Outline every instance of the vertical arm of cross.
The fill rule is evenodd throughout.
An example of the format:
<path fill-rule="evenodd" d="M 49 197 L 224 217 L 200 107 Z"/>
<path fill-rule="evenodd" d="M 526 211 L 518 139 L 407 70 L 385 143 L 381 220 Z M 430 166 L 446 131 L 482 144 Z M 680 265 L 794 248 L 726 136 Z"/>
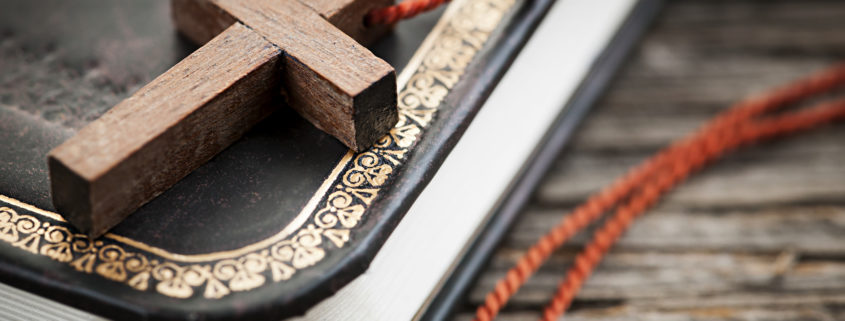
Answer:
<path fill-rule="evenodd" d="M 227 23 L 239 21 L 249 27 L 282 50 L 285 58 L 283 62 L 282 83 L 289 105 L 319 128 L 336 137 L 353 149 L 361 150 L 371 145 L 397 122 L 395 74 L 392 67 L 326 20 L 325 16 L 349 25 L 348 29 L 358 33 L 362 39 L 368 37 L 363 30 L 363 17 L 370 5 L 362 5 L 366 0 L 347 0 L 319 1 L 306 5 L 297 0 L 174 0 L 174 13 L 177 23 L 192 39 L 202 40 Z M 344 11 L 360 15 L 353 18 L 342 18 Z M 345 21 L 359 21 L 355 25 Z"/>

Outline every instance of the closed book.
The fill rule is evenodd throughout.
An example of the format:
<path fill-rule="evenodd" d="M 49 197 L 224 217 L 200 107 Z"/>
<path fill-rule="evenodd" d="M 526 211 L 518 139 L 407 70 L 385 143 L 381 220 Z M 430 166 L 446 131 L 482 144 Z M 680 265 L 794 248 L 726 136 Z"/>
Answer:
<path fill-rule="evenodd" d="M 0 281 L 13 287 L 0 291 L 1 299 L 27 298 L 38 306 L 5 305 L 3 312 L 10 318 L 219 319 L 377 319 L 444 318 L 514 212 L 604 85 L 657 7 L 654 1 L 617 0 L 599 5 L 585 0 L 455 0 L 445 8 L 399 24 L 394 32 L 371 48 L 398 70 L 400 122 L 368 151 L 354 154 L 277 101 L 277 110 L 240 140 L 129 217 L 103 237 L 93 240 L 71 227 L 51 205 L 45 153 L 195 49 L 179 36 L 170 22 L 167 2 L 117 1 L 103 3 L 95 1 L 3 1 L 0 16 L 2 34 L 0 134 L 5 159 L 0 168 Z"/>

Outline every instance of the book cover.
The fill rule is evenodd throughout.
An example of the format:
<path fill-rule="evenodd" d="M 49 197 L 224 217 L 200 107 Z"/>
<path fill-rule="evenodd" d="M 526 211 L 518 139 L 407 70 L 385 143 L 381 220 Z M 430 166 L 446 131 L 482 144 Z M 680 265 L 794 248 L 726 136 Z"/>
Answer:
<path fill-rule="evenodd" d="M 196 48 L 177 36 L 169 20 L 168 2 L 120 1 L 106 3 L 49 1 L 3 3 L 2 20 L 3 39 L 0 118 L 0 140 L 4 149 L 0 177 L 0 282 L 101 315 L 126 319 L 178 319 L 277 318 L 300 314 L 362 273 L 399 220 L 439 166 L 525 40 L 526 33 L 510 34 L 511 25 L 537 22 L 542 15 L 524 15 L 532 8 L 548 8 L 548 1 L 486 0 L 457 0 L 429 18 L 399 26 L 394 35 L 376 45 L 375 52 L 398 69 L 400 122 L 370 150 L 355 155 L 333 138 L 316 129 L 280 103 L 277 111 L 237 142 L 124 221 L 104 237 L 92 240 L 77 231 L 51 208 L 45 153 Z"/>

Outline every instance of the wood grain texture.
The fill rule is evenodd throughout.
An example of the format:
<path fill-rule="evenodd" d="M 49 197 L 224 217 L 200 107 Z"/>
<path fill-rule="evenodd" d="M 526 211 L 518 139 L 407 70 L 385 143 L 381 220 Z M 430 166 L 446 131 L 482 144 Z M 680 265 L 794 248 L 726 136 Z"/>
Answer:
<path fill-rule="evenodd" d="M 809 133 L 739 151 L 690 179 L 635 222 L 586 283 L 564 320 L 845 320 L 845 146 L 845 126 L 838 124 Z M 577 203 L 674 139 L 695 130 L 699 125 L 734 102 L 818 70 L 845 58 L 845 4 L 835 1 L 725 1 L 687 0 L 670 2 L 658 22 L 609 91 L 586 120 L 569 150 L 562 155 L 467 297 L 467 301 L 455 319 L 468 320 L 498 279 L 513 265 L 526 248 Z M 577 253 L 588 239 L 583 233 L 556 252 L 548 263 L 520 290 L 500 315 L 498 320 L 536 320 Z"/>
<path fill-rule="evenodd" d="M 394 4 L 394 0 L 299 0 L 304 4 L 310 7 L 331 23 L 348 35 L 360 43 L 366 45 L 372 43 L 390 30 L 393 26 L 365 26 L 365 16 L 372 10 L 386 7 Z"/>
<path fill-rule="evenodd" d="M 391 129 L 398 120 L 396 78 L 393 68 L 326 20 L 320 13 L 296 0 L 275 1 L 215 0 L 173 0 L 171 6 L 176 26 L 189 38 L 201 44 L 211 40 L 197 52 L 119 105 L 52 152 L 49 160 L 53 204 L 78 227 L 92 236 L 98 236 L 221 151 L 271 111 L 265 103 L 282 93 L 290 106 L 317 127 L 334 136 L 353 150 L 360 151 L 368 148 Z M 362 15 L 366 6 L 356 2 L 340 1 L 335 6 L 322 8 L 327 16 L 336 18 L 346 14 Z M 360 34 L 384 30 L 357 30 Z"/>
<path fill-rule="evenodd" d="M 57 209 L 68 219 L 82 230 L 92 235 L 99 235 L 143 204 L 205 162 L 239 137 L 248 129 L 273 111 L 267 103 L 275 96 L 279 83 L 277 75 L 281 53 L 277 48 L 244 26 L 236 23 L 203 47 L 80 131 L 48 155 L 53 198 Z"/>
<path fill-rule="evenodd" d="M 283 71 L 281 77 L 285 95 L 290 106 L 320 129 L 336 137 L 352 149 L 360 151 L 370 146 L 390 129 L 397 121 L 395 72 L 392 67 L 326 20 L 310 7 L 294 0 L 283 1 L 213 0 L 175 0 L 174 10 L 181 9 L 180 13 L 174 15 L 180 29 L 192 39 L 201 40 L 212 34 L 228 21 L 240 21 L 282 50 L 285 56 Z M 353 2 L 340 1 L 337 5 L 350 5 L 350 17 L 356 17 L 360 12 L 353 10 L 362 6 Z M 347 11 L 326 7 L 322 10 L 337 19 Z M 384 32 L 372 29 L 372 35 L 380 35 Z"/>
<path fill-rule="evenodd" d="M 195 43 L 200 45 L 204 44 L 237 21 L 235 17 L 222 10 L 214 3 L 210 1 L 192 0 L 171 0 L 171 14 L 175 25 L 180 32 Z"/>
<path fill-rule="evenodd" d="M 317 127 L 338 138 L 352 149 L 360 151 L 370 146 L 383 135 L 398 121 L 395 74 L 392 67 L 326 21 L 307 6 L 295 1 L 253 0 L 229 0 L 217 2 L 219 6 L 245 23 L 276 45 L 283 49 L 286 56 L 282 80 L 289 104 Z"/>

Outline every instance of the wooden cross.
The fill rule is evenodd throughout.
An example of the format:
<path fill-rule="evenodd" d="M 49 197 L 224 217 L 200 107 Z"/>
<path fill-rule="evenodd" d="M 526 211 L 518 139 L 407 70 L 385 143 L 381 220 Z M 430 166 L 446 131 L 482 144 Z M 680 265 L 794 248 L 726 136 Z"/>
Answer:
<path fill-rule="evenodd" d="M 372 9 L 391 5 L 393 0 L 172 0 L 174 23 L 189 39 L 205 45 L 83 129 L 48 154 L 52 195 L 55 208 L 78 228 L 92 236 L 100 235 L 238 139 L 245 131 L 270 114 L 272 106 L 266 103 L 281 94 L 298 113 L 354 150 L 360 151 L 367 148 L 389 130 L 398 120 L 395 72 L 392 67 L 355 41 L 367 43 L 384 34 L 388 27 L 369 28 L 364 25 L 364 16 Z"/>

